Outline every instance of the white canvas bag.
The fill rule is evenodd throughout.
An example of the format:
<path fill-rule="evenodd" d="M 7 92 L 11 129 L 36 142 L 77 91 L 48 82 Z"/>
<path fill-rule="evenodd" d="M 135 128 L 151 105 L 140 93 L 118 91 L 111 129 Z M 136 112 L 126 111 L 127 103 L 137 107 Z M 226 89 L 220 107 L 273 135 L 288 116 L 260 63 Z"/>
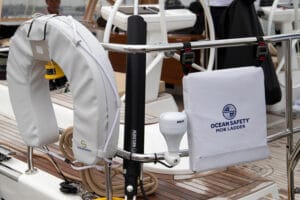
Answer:
<path fill-rule="evenodd" d="M 244 67 L 242 68 L 237 68 L 206 72 L 192 73 L 184 77 L 183 82 L 183 90 L 185 111 L 188 117 L 188 137 L 190 161 L 190 168 L 194 171 L 201 171 L 224 167 L 244 162 L 267 158 L 269 154 L 266 137 L 266 112 L 263 70 L 259 67 Z"/>
<path fill-rule="evenodd" d="M 26 145 L 35 147 L 50 144 L 55 142 L 60 138 L 54 111 L 50 97 L 48 81 L 44 78 L 45 70 L 44 66 L 48 60 L 54 60 L 63 70 L 70 83 L 74 108 L 74 124 L 72 146 L 75 159 L 89 165 L 98 163 L 101 159 L 113 157 L 117 151 L 119 132 L 119 114 L 120 102 L 118 94 L 112 66 L 103 48 L 98 42 L 96 38 L 80 23 L 71 17 L 47 15 L 38 17 L 26 22 L 20 26 L 11 40 L 10 52 L 8 59 L 7 75 L 9 92 L 12 105 L 18 124 L 19 131 Z"/>

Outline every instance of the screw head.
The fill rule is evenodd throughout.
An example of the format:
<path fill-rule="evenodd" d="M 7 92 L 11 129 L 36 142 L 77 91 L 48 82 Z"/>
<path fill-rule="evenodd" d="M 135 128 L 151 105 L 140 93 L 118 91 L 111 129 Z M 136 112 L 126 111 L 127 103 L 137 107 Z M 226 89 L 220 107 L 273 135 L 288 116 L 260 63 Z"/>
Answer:
<path fill-rule="evenodd" d="M 127 192 L 131 192 L 129 193 L 133 192 L 134 189 L 132 185 L 128 185 L 126 188 Z"/>

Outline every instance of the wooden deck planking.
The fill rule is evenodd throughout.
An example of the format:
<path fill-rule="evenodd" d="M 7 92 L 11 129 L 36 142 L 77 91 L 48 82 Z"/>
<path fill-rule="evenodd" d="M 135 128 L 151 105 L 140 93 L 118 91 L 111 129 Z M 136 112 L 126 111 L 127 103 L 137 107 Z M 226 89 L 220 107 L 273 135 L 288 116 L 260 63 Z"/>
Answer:
<path fill-rule="evenodd" d="M 73 102 L 71 93 L 69 92 L 66 93 L 61 90 L 59 91 L 61 92 L 55 91 L 51 92 L 51 96 L 52 102 L 67 108 L 72 109 L 73 109 Z"/>
<path fill-rule="evenodd" d="M 286 162 L 286 137 L 281 139 L 273 142 L 269 144 L 271 155 L 272 156 L 268 159 L 245 164 L 243 166 L 251 170 L 255 171 L 255 173 L 259 174 L 263 177 L 268 178 L 276 182 L 278 186 L 281 199 L 287 199 L 287 185 Z M 272 134 L 276 132 L 281 131 L 285 129 L 285 122 L 283 122 L 273 126 L 268 129 L 268 134 Z M 300 168 L 299 163 L 295 170 L 295 186 L 300 188 Z M 300 125 L 300 119 L 297 118 L 292 121 L 295 127 Z M 294 134 L 294 144 L 300 139 L 300 134 Z M 277 119 L 283 118 L 283 117 L 269 115 L 269 116 Z M 300 194 L 296 194 L 296 199 L 300 199 Z M 264 169 L 266 172 L 261 173 Z"/>
<path fill-rule="evenodd" d="M 157 193 L 150 196 L 150 200 L 169 199 L 182 199 L 195 200 L 212 198 L 217 195 L 221 196 L 227 194 L 227 196 L 238 194 L 238 191 L 243 190 L 242 188 L 251 188 L 251 185 L 257 185 L 258 180 L 256 176 L 264 177 L 276 182 L 278 185 L 281 199 L 287 199 L 286 163 L 285 159 L 286 157 L 286 139 L 285 138 L 269 143 L 269 145 L 271 152 L 271 157 L 266 160 L 243 164 L 235 168 L 229 168 L 224 171 L 219 172 L 205 176 L 184 180 L 179 180 L 165 179 L 165 175 L 156 174 L 159 178 L 159 187 Z M 22 140 L 17 131 L 15 121 L 0 115 L 0 142 L 8 142 L 24 149 L 26 149 Z M 268 115 L 268 121 L 270 126 L 268 128 L 268 134 L 272 134 L 282 130 L 284 130 L 284 124 L 283 117 L 278 116 Z M 52 93 L 52 101 L 55 103 L 68 108 L 72 108 L 72 98 L 70 93 Z M 49 169 L 49 164 L 45 161 L 40 161 L 40 159 L 36 159 L 37 166 L 49 170 L 51 174 L 58 176 L 58 175 L 55 169 Z M 298 166 L 295 171 L 295 185 L 300 187 L 300 167 Z M 25 160 L 25 155 L 18 154 L 17 157 L 22 160 Z M 58 147 L 52 144 L 51 149 L 58 152 Z M 300 124 L 300 119 L 294 119 L 294 125 Z M 298 133 L 294 137 L 296 142 L 300 138 Z M 3 134 L 3 132 L 8 132 L 11 134 Z M 246 173 L 251 172 L 251 177 Z M 300 194 L 295 197 L 300 199 Z M 233 196 L 229 197 L 230 200 Z M 72 171 L 70 168 L 68 171 Z"/>
<path fill-rule="evenodd" d="M 199 200 L 203 199 L 207 199 L 207 196 L 205 195 L 199 195 L 199 194 L 195 192 L 182 187 L 178 187 L 174 181 L 170 180 L 165 181 L 164 179 L 160 179 L 158 176 L 159 180 L 159 185 L 158 189 L 153 197 L 150 196 L 151 200 L 155 200 L 157 199 L 161 200 L 166 199 L 179 199 L 194 200 L 199 199 Z"/>
<path fill-rule="evenodd" d="M 191 182 L 196 184 L 201 185 L 203 190 L 209 190 L 209 192 L 215 194 L 213 195 L 218 195 L 222 193 L 223 193 L 223 189 L 218 187 L 215 187 L 217 186 L 211 183 L 205 182 L 204 180 L 196 179 L 192 179 Z M 214 188 L 214 190 L 211 190 L 211 188 Z"/>
<path fill-rule="evenodd" d="M 169 200 L 182 199 L 195 200 L 212 198 L 216 196 L 223 195 L 231 192 L 236 193 L 242 188 L 246 185 L 250 185 L 257 181 L 255 177 L 255 179 L 247 173 L 243 171 L 241 173 L 241 168 L 228 168 L 226 171 L 214 173 L 209 175 L 193 179 L 181 180 L 176 181 L 169 178 L 167 179 L 159 179 L 159 188 L 155 195 L 151 195 L 148 199 L 171 199 Z M 0 140 L 3 141 L 10 142 L 11 144 L 15 144 L 15 140 L 21 141 L 19 135 L 16 135 L 18 131 L 16 125 L 14 121 L 0 115 L 0 124 L 4 127 L 6 126 L 10 128 L 1 129 Z M 37 167 L 44 169 L 54 175 L 58 176 L 56 170 L 52 167 L 50 167 L 48 161 L 39 158 L 35 158 L 34 160 Z M 18 158 L 25 161 L 26 157 L 24 154 L 18 154 Z M 16 146 L 26 149 L 24 144 L 20 143 Z M 51 145 L 52 149 L 57 151 L 57 145 Z M 65 165 L 58 161 L 60 166 Z M 68 172 L 72 171 L 69 167 L 67 170 Z M 67 166 L 63 166 L 64 171 Z M 166 178 L 165 174 L 162 178 Z M 234 177 L 238 177 L 237 179 Z"/>
<path fill-rule="evenodd" d="M 182 180 L 172 180 L 172 178 L 164 179 L 167 176 L 163 174 L 162 179 L 159 179 L 159 188 L 155 195 L 151 195 L 149 199 L 153 199 L 157 200 L 164 199 L 182 199 L 195 200 L 212 198 L 216 196 L 221 196 L 225 194 L 238 193 L 241 189 L 257 182 L 257 178 L 255 174 L 250 176 L 243 168 L 245 167 L 236 167 L 232 168 L 228 168 L 227 170 L 192 179 Z M 0 141 L 8 142 L 22 148 L 22 149 L 26 149 L 19 135 L 15 135 L 18 133 L 15 121 L 8 118 L 0 115 L 0 127 L 4 127 L 3 129 L 1 128 Z M 55 169 L 52 167 L 50 167 L 48 161 L 39 158 L 35 158 L 34 160 L 37 167 L 44 169 L 54 175 L 59 176 Z M 17 157 L 25 162 L 26 156 L 23 154 L 18 154 Z M 62 168 L 65 170 L 67 166 L 59 161 L 57 161 Z M 51 149 L 57 151 L 58 149 L 56 145 L 51 145 Z M 72 171 L 69 167 L 67 170 L 68 172 Z M 73 174 L 77 174 L 74 171 Z M 156 175 L 159 177 L 161 175 Z M 16 144 L 16 140 L 18 143 Z"/>
<path fill-rule="evenodd" d="M 202 196 L 207 198 L 215 196 L 221 193 L 215 193 L 215 191 L 214 191 L 209 188 L 202 185 L 198 183 L 196 183 L 192 180 L 190 181 L 185 181 L 176 183 L 175 185 L 182 187 L 195 192 Z"/>
<path fill-rule="evenodd" d="M 271 182 L 261 181 L 262 182 L 257 181 L 254 183 L 252 183 L 242 188 L 237 191 L 231 191 L 223 194 L 217 197 L 211 198 L 213 199 L 226 198 L 224 199 L 236 200 L 241 198 L 245 196 L 245 194 L 251 194 L 256 192 L 257 190 L 258 185 L 260 189 L 263 189 L 267 187 L 272 185 L 274 183 L 270 181 Z M 263 197 L 264 199 L 266 198 L 264 197 Z"/>

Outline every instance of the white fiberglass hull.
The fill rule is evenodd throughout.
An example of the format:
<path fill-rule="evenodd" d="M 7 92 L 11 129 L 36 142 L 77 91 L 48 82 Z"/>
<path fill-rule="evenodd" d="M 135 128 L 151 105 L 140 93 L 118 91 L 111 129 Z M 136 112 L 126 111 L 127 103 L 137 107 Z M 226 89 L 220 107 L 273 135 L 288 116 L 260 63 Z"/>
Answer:
<path fill-rule="evenodd" d="M 59 189 L 59 185 L 62 181 L 62 180 L 47 173 L 39 169 L 36 173 L 28 176 L 25 172 L 27 169 L 27 164 L 16 159 L 13 158 L 8 161 L 5 161 L 3 164 L 7 166 L 7 167 L 0 165 L 0 180 L 1 184 L 0 189 L 0 198 L 7 200 L 15 200 L 19 199 L 26 200 L 78 200 L 82 198 L 78 195 L 73 195 L 61 193 Z"/>

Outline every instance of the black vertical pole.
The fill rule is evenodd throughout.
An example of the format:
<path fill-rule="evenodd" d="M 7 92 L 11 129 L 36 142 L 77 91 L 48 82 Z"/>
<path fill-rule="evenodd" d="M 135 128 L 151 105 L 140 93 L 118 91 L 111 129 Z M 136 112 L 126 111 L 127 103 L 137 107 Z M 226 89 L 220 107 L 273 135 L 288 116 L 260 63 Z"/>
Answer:
<path fill-rule="evenodd" d="M 144 129 L 145 107 L 145 99 L 146 57 L 146 53 L 131 53 L 127 54 L 126 85 L 125 119 L 124 150 L 134 153 L 144 153 Z M 129 200 L 134 198 L 137 195 L 138 179 L 140 175 L 141 165 L 139 162 L 128 160 L 124 160 L 124 164 L 123 166 L 124 170 L 125 182 L 125 195 Z M 134 15 L 128 18 L 127 37 L 127 44 L 146 44 L 146 23 L 141 16 Z"/>

